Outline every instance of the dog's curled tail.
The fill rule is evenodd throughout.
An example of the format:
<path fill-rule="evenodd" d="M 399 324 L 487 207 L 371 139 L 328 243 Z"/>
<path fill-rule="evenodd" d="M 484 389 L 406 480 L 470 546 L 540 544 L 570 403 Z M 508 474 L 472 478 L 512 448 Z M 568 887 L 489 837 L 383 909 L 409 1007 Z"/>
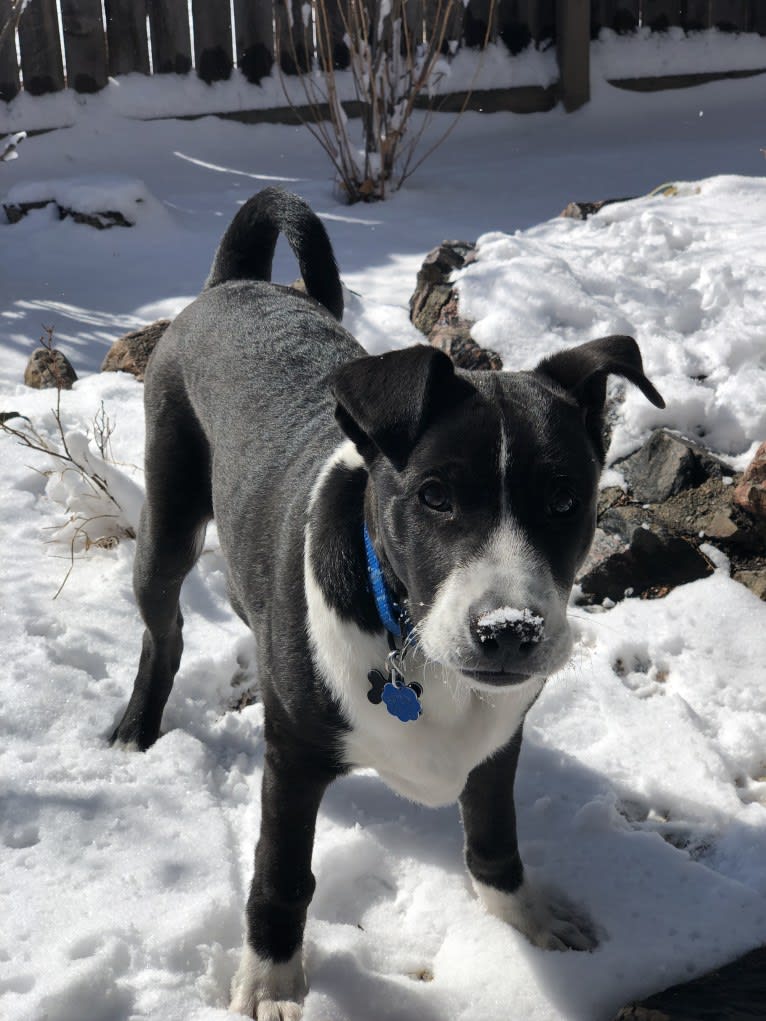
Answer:
<path fill-rule="evenodd" d="M 323 224 L 304 200 L 295 195 L 276 188 L 266 188 L 252 197 L 239 209 L 220 242 L 205 286 L 209 288 L 231 280 L 271 280 L 272 262 L 279 232 L 284 234 L 297 259 L 308 294 L 325 306 L 338 321 L 342 319 L 344 303 L 339 275 L 332 247 Z"/>

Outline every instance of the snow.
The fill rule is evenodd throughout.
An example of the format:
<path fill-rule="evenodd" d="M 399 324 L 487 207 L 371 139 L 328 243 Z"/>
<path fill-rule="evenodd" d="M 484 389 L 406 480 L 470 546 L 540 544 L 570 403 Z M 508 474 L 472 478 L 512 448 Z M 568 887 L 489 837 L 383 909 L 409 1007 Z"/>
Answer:
<path fill-rule="evenodd" d="M 62 207 L 84 213 L 111 212 L 120 212 L 130 224 L 135 224 L 141 215 L 156 222 L 156 218 L 165 216 L 165 208 L 148 194 L 145 184 L 139 179 L 122 178 L 118 175 L 84 175 L 76 178 L 61 178 L 50 180 L 24 180 L 13 187 L 2 197 L 5 204 L 17 204 L 53 201 Z"/>
<path fill-rule="evenodd" d="M 63 190 L 94 175 L 108 188 L 139 180 L 157 212 L 128 229 L 94 230 L 39 209 L 14 226 L 0 222 L 0 410 L 25 414 L 45 438 L 56 442 L 55 395 L 21 386 L 24 363 L 47 325 L 81 377 L 61 399 L 62 427 L 99 471 L 110 469 L 128 527 L 135 518 L 142 480 L 142 386 L 129 376 L 97 373 L 111 340 L 154 317 L 174 314 L 199 291 L 219 238 L 238 203 L 269 182 L 304 194 L 326 222 L 348 288 L 346 324 L 374 352 L 416 341 L 405 307 L 424 253 L 445 237 L 482 238 L 479 261 L 459 275 L 463 299 L 478 315 L 477 335 L 500 349 L 510 368 L 531 367 L 541 354 L 617 329 L 633 331 L 669 408 L 661 414 L 628 388 L 610 457 L 633 448 L 659 423 L 703 437 L 738 468 L 764 434 L 764 187 L 762 85 L 753 79 L 639 97 L 596 83 L 593 104 L 576 114 L 467 116 L 403 191 L 382 205 L 340 207 L 322 153 L 300 128 L 201 120 L 140 123 L 95 106 L 70 129 L 27 139 L 16 162 L 0 164 L 0 199 L 26 181 L 55 181 Z M 308 1021 L 508 1019 L 508 1011 L 531 1021 L 606 1019 L 624 1002 L 720 964 L 766 939 L 765 605 L 728 577 L 727 560 L 718 555 L 714 574 L 655 601 L 626 600 L 608 610 L 570 609 L 578 634 L 573 662 L 549 682 L 529 716 L 516 791 L 522 854 L 533 876 L 556 885 L 590 912 L 607 936 L 593 955 L 539 951 L 483 911 L 468 887 L 457 811 L 422 809 L 395 796 L 368 770 L 333 785 L 320 812 L 313 867 L 318 883 L 307 926 Z M 242 936 L 242 917 L 259 819 L 263 721 L 258 703 L 235 713 L 227 708 L 255 678 L 253 640 L 229 608 L 214 528 L 183 592 L 186 650 L 158 744 L 144 755 L 111 750 L 105 742 L 129 694 L 142 635 L 131 594 L 132 540 L 75 549 L 73 571 L 54 600 L 71 561 L 69 516 L 82 508 L 83 490 L 52 461 L 0 435 L 4 498 L 0 503 L 0 613 L 5 672 L 0 710 L 0 1015 L 7 1021 L 223 1020 Z M 646 194 L 665 181 L 679 181 L 677 194 L 608 207 L 585 223 L 554 219 L 569 200 Z M 102 402 L 114 425 L 109 465 L 99 464 L 92 423 Z M 280 244 L 274 277 L 290 282 L 298 271 Z"/>
<path fill-rule="evenodd" d="M 544 619 L 527 609 L 520 609 L 509 606 L 504 606 L 482 614 L 476 621 L 476 627 L 480 634 L 481 642 L 493 637 L 496 630 L 501 630 L 509 624 L 514 624 L 518 633 L 525 636 L 525 641 L 538 642 L 542 638 L 544 627 Z"/>
<path fill-rule="evenodd" d="M 665 426 L 700 439 L 741 471 L 751 459 L 759 438 L 766 435 L 766 364 L 760 311 L 766 300 L 766 179 L 721 176 L 702 182 L 676 182 L 669 193 L 608 206 L 584 222 L 562 217 L 515 235 L 492 233 L 478 239 L 479 259 L 460 276 L 461 309 L 477 323 L 472 332 L 478 342 L 501 353 L 507 368 L 527 368 L 553 349 L 567 347 L 579 337 L 618 334 L 637 336 L 647 373 L 666 400 L 667 410 L 654 409 L 637 390 L 630 389 L 611 442 L 611 460 L 634 450 L 648 429 Z M 524 284 L 532 277 L 538 281 L 533 296 Z M 748 223 L 749 242 L 742 245 L 742 224 Z"/>
<path fill-rule="evenodd" d="M 592 70 L 603 78 L 616 80 L 634 77 L 642 77 L 766 69 L 766 38 L 755 33 L 736 33 L 712 29 L 685 33 L 682 28 L 675 26 L 663 32 L 651 32 L 648 27 L 639 28 L 635 33 L 620 35 L 609 29 L 602 29 L 591 47 Z"/>

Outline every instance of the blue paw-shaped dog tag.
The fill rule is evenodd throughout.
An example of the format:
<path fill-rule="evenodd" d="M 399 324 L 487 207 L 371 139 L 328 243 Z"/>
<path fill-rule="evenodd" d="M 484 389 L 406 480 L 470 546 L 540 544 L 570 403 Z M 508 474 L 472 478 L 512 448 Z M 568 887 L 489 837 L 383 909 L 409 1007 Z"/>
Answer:
<path fill-rule="evenodd" d="M 383 688 L 381 697 L 389 714 L 404 722 L 416 720 L 422 713 L 422 709 L 417 692 L 411 687 L 404 685 L 398 686 L 389 681 Z"/>

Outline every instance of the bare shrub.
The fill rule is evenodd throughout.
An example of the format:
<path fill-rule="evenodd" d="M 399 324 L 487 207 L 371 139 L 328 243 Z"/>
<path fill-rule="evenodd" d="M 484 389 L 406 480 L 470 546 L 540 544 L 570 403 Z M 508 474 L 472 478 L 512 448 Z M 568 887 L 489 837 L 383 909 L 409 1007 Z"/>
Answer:
<path fill-rule="evenodd" d="M 383 199 L 388 191 L 397 190 L 452 130 L 457 118 L 435 143 L 421 152 L 421 142 L 435 110 L 434 88 L 446 70 L 445 56 L 456 51 L 462 31 L 464 0 L 436 0 L 426 5 L 427 18 L 422 17 L 423 5 L 405 0 L 314 0 L 301 6 L 302 24 L 295 25 L 292 0 L 279 0 L 283 16 L 277 18 L 277 49 L 289 53 L 306 99 L 310 117 L 305 117 L 284 89 L 291 106 L 328 155 L 335 168 L 344 197 L 349 203 Z M 356 105 L 360 108 L 361 144 L 355 144 L 349 119 L 340 97 L 340 84 L 336 70 L 339 32 L 348 55 L 348 71 L 352 77 Z M 424 104 L 427 110 L 415 127 L 413 111 Z M 495 0 L 490 0 L 486 44 L 494 14 Z M 313 68 L 307 68 L 306 54 L 314 51 L 314 36 L 316 57 Z"/>
<path fill-rule="evenodd" d="M 0 430 L 15 439 L 26 448 L 44 455 L 52 465 L 38 470 L 47 480 L 47 496 L 65 506 L 66 520 L 51 527 L 54 537 L 52 541 L 66 545 L 70 566 L 57 592 L 57 596 L 70 576 L 77 554 L 93 548 L 113 548 L 124 538 L 135 538 L 135 527 L 142 498 L 141 490 L 115 463 L 111 453 L 111 437 L 115 428 L 102 403 L 93 420 L 93 439 L 99 453 L 91 449 L 89 437 L 81 432 L 65 430 L 62 409 L 62 387 L 56 389 L 56 406 L 51 410 L 54 426 L 52 438 L 41 433 L 27 417 L 14 412 L 0 412 Z M 53 327 L 44 327 L 45 332 L 40 342 L 48 351 L 53 349 Z"/>

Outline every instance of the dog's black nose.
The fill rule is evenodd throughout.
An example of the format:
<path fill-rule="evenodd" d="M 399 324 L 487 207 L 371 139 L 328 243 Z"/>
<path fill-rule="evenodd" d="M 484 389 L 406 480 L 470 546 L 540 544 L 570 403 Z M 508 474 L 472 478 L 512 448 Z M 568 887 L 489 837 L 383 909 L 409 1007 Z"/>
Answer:
<path fill-rule="evenodd" d="M 545 622 L 543 616 L 528 608 L 520 610 L 512 607 L 506 606 L 475 614 L 471 618 L 471 629 L 475 644 L 483 657 L 506 666 L 510 665 L 514 660 L 528 656 L 543 639 L 545 630 Z"/>

